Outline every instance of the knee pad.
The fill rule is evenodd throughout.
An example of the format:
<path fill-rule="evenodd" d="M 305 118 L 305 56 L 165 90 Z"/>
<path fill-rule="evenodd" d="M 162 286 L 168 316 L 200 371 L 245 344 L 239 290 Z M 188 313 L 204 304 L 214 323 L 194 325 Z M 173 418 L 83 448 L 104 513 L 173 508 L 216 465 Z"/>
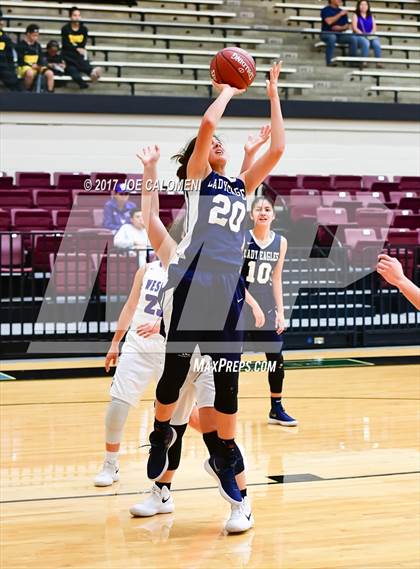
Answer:
<path fill-rule="evenodd" d="M 106 441 L 110 443 L 116 442 L 120 442 L 123 431 L 130 407 L 130 405 L 126 402 L 116 398 L 112 398 L 107 410 L 105 418 L 106 436 Z"/>
<path fill-rule="evenodd" d="M 174 403 L 179 399 L 179 392 L 186 379 L 190 365 L 191 354 L 182 354 L 184 355 L 167 353 L 165 359 L 164 371 L 158 383 L 156 391 L 156 397 L 159 402 L 166 405 Z"/>
<path fill-rule="evenodd" d="M 267 361 L 276 363 L 274 371 L 269 370 L 268 377 L 271 393 L 281 393 L 283 386 L 283 381 L 285 376 L 284 367 L 284 361 L 282 353 L 277 354 L 266 354 Z"/>
<path fill-rule="evenodd" d="M 175 430 L 177 434 L 177 438 L 174 444 L 170 448 L 168 452 L 168 470 L 176 470 L 180 463 L 181 454 L 182 446 L 182 439 L 186 429 L 187 424 L 183 425 L 171 425 L 174 430 Z"/>

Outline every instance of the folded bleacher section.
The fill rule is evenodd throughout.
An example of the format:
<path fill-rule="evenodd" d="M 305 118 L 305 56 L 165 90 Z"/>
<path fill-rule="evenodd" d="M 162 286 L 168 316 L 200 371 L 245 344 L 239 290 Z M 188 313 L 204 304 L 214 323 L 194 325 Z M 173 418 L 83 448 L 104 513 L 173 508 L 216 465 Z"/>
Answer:
<path fill-rule="evenodd" d="M 338 46 L 336 56 L 337 68 L 326 68 L 322 43 L 319 39 L 319 12 L 325 2 L 277 2 L 269 0 L 238 0 L 234 2 L 223 0 L 196 0 L 188 2 L 181 0 L 144 0 L 135 7 L 111 6 L 99 3 L 81 4 L 83 18 L 90 31 L 89 57 L 93 64 L 102 66 L 105 72 L 99 83 L 91 86 L 91 93 L 191 95 L 207 95 L 212 93 L 208 70 L 212 55 L 226 45 L 237 45 L 246 49 L 257 59 L 257 78 L 247 97 L 263 97 L 266 72 L 272 60 L 281 58 L 284 62 L 281 83 L 284 96 L 296 99 L 351 101 L 383 101 L 420 102 L 418 43 L 420 36 L 419 26 L 420 4 L 418 0 L 403 1 L 373 0 L 372 7 L 376 17 L 383 50 L 382 69 L 376 69 L 376 59 L 348 59 L 346 51 Z M 66 9 L 72 4 L 30 0 L 2 0 L 2 7 L 7 25 L 5 31 L 13 37 L 20 37 L 28 23 L 35 22 L 41 26 L 41 37 L 43 46 L 50 39 L 60 39 L 60 29 L 67 18 Z M 79 92 L 70 80 L 57 79 L 61 92 Z M 368 68 L 352 69 L 348 65 L 362 66 L 368 62 Z M 350 11 L 354 4 L 347 4 Z"/>

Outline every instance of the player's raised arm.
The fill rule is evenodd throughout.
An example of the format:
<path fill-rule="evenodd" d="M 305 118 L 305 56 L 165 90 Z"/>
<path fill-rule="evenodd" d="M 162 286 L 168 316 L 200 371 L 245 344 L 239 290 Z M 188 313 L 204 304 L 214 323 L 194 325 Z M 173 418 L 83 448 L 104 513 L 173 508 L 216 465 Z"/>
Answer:
<path fill-rule="evenodd" d="M 227 105 L 234 95 L 240 94 L 245 92 L 245 90 L 241 90 L 226 84 L 218 84 L 213 82 L 214 88 L 219 91 L 219 95 L 206 111 L 201 121 L 193 152 L 188 163 L 187 172 L 187 179 L 204 179 L 210 173 L 211 169 L 208 158 L 212 142 L 219 120 L 222 117 Z"/>
<path fill-rule="evenodd" d="M 120 314 L 110 348 L 105 359 L 105 368 L 108 373 L 111 365 L 116 365 L 117 363 L 119 352 L 119 345 L 125 334 L 129 328 L 133 318 L 139 299 L 144 275 L 147 265 L 145 265 L 137 270 L 129 296 Z"/>
<path fill-rule="evenodd" d="M 244 146 L 244 157 L 240 172 L 241 174 L 250 168 L 254 162 L 256 154 L 261 147 L 267 142 L 270 137 L 271 131 L 271 125 L 264 125 L 260 130 L 257 135 L 249 134 L 247 141 Z"/>
<path fill-rule="evenodd" d="M 285 330 L 285 323 L 283 299 L 283 295 L 282 274 L 285 257 L 287 250 L 287 241 L 285 237 L 281 237 L 280 253 L 279 258 L 273 270 L 272 279 L 273 296 L 274 296 L 276 307 L 276 330 L 279 335 Z"/>
<path fill-rule="evenodd" d="M 261 183 L 271 172 L 282 156 L 285 148 L 285 132 L 278 91 L 278 79 L 281 69 L 281 62 L 273 65 L 270 71 L 270 80 L 267 80 L 267 93 L 270 100 L 271 112 L 271 140 L 269 149 L 248 169 L 239 176 L 244 180 L 247 195 L 253 193 Z"/>
<path fill-rule="evenodd" d="M 157 163 L 160 157 L 160 150 L 158 146 L 154 145 L 142 149 L 137 156 L 143 164 L 144 168 L 142 187 L 142 192 L 141 207 L 145 226 L 149 240 L 154 250 L 165 268 L 167 267 L 176 250 L 176 243 L 169 234 L 166 228 L 159 217 L 159 198 L 157 189 L 158 185 Z"/>
<path fill-rule="evenodd" d="M 377 272 L 389 283 L 397 287 L 402 294 L 414 305 L 417 310 L 420 310 L 420 288 L 418 287 L 404 274 L 402 266 L 398 259 L 391 257 L 386 254 L 381 254 L 378 258 Z"/>

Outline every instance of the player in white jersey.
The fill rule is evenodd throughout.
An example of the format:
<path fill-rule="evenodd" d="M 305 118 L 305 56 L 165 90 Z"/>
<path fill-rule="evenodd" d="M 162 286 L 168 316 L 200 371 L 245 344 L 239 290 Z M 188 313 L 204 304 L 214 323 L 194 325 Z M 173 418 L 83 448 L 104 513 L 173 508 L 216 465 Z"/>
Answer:
<path fill-rule="evenodd" d="M 127 331 L 127 335 L 121 353 L 110 390 L 111 400 L 107 410 L 105 422 L 106 430 L 106 454 L 104 463 L 94 482 L 96 486 L 108 486 L 119 479 L 118 455 L 123 432 L 130 406 L 136 406 L 144 391 L 153 379 L 158 380 L 163 370 L 165 338 L 160 334 L 160 320 L 161 312 L 158 300 L 158 293 L 167 280 L 167 273 L 158 260 L 143 267 L 137 271 L 130 294 L 120 316 L 110 349 L 106 357 L 105 366 L 108 372 L 110 365 L 117 362 L 120 342 Z M 193 363 L 194 357 L 200 357 L 198 353 L 193 356 L 185 387 L 181 396 L 172 424 L 175 431 L 180 434 L 178 446 L 175 442 L 168 458 L 170 479 L 179 464 L 181 439 L 196 401 L 199 409 L 203 407 L 213 407 L 214 397 L 214 386 L 212 373 L 205 371 L 201 373 L 194 371 Z M 165 510 L 173 506 L 172 500 L 166 502 Z"/>

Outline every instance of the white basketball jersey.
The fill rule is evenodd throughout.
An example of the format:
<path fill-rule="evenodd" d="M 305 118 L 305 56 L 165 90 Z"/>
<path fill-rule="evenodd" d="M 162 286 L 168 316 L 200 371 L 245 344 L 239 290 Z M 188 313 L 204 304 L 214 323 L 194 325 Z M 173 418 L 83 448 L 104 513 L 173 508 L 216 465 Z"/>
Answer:
<path fill-rule="evenodd" d="M 159 302 L 159 294 L 162 287 L 166 284 L 167 278 L 167 273 L 164 269 L 159 261 L 154 261 L 147 266 L 144 276 L 139 300 L 131 325 L 130 329 L 135 330 L 139 324 L 154 323 L 162 316 L 162 311 Z"/>

